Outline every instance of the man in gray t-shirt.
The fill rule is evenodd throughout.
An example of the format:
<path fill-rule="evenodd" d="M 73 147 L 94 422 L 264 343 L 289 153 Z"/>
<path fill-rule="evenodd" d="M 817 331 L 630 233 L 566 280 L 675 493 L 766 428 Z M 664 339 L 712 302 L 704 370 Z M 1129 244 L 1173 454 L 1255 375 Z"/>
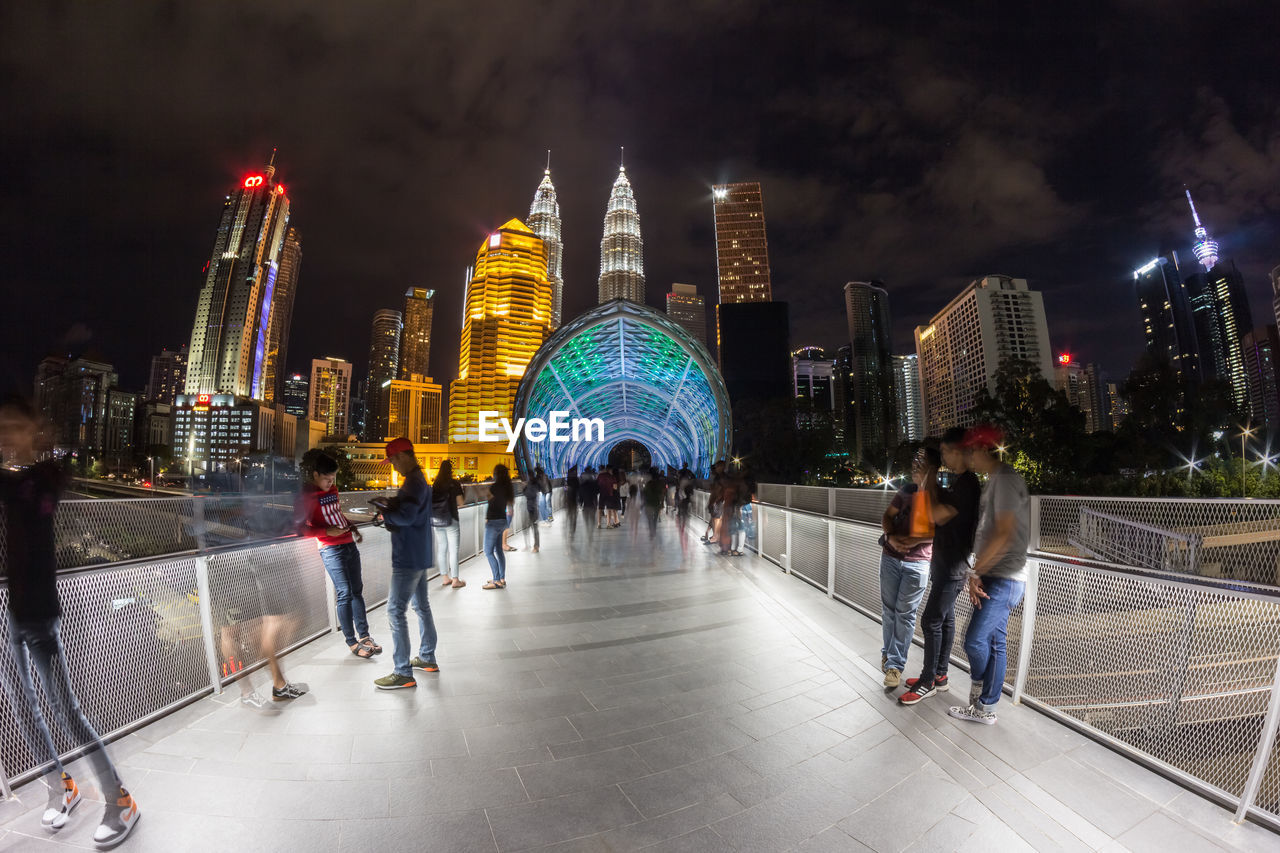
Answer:
<path fill-rule="evenodd" d="M 1021 601 L 1025 590 L 1030 504 L 1025 482 L 1017 472 L 999 459 L 998 450 L 1003 444 L 1003 435 L 996 427 L 985 425 L 972 428 L 965 437 L 964 446 L 970 450 L 970 465 L 975 472 L 987 475 L 988 481 L 981 498 L 981 512 L 975 547 L 975 561 L 969 581 L 969 595 L 974 608 L 965 636 L 964 646 L 970 665 L 971 684 L 968 707 L 950 707 L 949 714 L 956 718 L 990 725 L 996 722 L 995 706 L 1000 699 L 1006 668 L 1006 631 L 1011 612 Z"/>

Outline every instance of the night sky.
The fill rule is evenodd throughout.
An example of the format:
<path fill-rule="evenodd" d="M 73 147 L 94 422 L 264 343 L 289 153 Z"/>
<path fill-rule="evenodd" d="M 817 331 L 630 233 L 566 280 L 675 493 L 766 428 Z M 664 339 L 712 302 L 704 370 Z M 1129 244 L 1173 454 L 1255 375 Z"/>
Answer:
<path fill-rule="evenodd" d="M 565 320 L 595 303 L 603 213 L 622 145 L 640 211 L 649 304 L 660 307 L 672 281 L 692 283 L 713 303 L 716 281 L 710 186 L 720 181 L 759 180 L 763 185 L 775 298 L 791 302 L 793 343 L 834 347 L 847 340 L 841 287 L 848 280 L 882 279 L 890 292 L 896 352 L 912 351 L 911 332 L 976 277 L 995 272 L 1026 278 L 1045 295 L 1052 345 L 1123 377 L 1142 347 L 1130 272 L 1163 248 L 1189 252 L 1193 228 L 1181 189 L 1190 186 L 1207 227 L 1245 274 L 1256 324 L 1272 322 L 1267 272 L 1280 262 L 1280 74 L 1277 3 L 1162 0 L 1075 4 L 1058 16 L 1036 4 L 897 3 L 863 15 L 851 3 L 635 2 L 227 2 L 197 3 L 7 2 L 0 9 L 0 67 L 5 95 L 0 218 L 4 239 L 0 385 L 29 389 L 35 365 L 48 351 L 94 351 L 117 365 L 124 388 L 142 391 L 150 355 L 187 342 L 224 195 L 278 146 L 277 178 L 287 184 L 304 251 L 288 361 L 294 371 L 318 356 L 346 356 L 364 375 L 372 311 L 399 305 L 406 286 L 438 290 L 431 373 L 446 384 L 456 373 L 463 276 L 486 233 L 512 216 L 525 219 L 549 149 L 565 227 Z"/>

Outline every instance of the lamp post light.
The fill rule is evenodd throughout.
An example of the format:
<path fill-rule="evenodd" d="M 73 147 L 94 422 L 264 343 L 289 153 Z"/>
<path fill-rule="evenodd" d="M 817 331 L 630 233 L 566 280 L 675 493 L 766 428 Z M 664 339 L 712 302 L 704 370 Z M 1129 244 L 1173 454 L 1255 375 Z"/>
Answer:
<path fill-rule="evenodd" d="M 154 470 L 155 470 L 154 460 L 154 456 L 149 456 L 150 468 L 151 474 L 149 482 L 150 482 L 152 488 L 154 488 L 155 478 Z"/>
<path fill-rule="evenodd" d="M 1246 438 L 1250 438 L 1254 435 L 1256 428 L 1246 428 L 1242 427 L 1242 431 L 1240 435 L 1241 443 L 1241 480 L 1242 498 L 1246 497 Z"/>

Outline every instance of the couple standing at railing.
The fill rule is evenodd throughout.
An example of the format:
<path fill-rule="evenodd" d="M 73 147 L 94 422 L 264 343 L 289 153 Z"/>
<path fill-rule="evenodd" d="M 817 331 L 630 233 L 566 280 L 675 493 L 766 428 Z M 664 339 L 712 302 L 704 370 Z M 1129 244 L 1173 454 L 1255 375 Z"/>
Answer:
<path fill-rule="evenodd" d="M 1030 523 L 1030 501 L 1024 479 L 997 455 L 1003 437 L 996 427 L 978 426 L 967 431 L 957 428 L 944 434 L 939 448 L 923 447 L 912 462 L 912 481 L 897 493 L 882 517 L 880 578 L 882 601 L 882 667 L 885 687 L 890 690 L 900 687 L 921 600 L 928 585 L 929 593 L 921 619 L 925 655 L 920 676 L 906 679 L 900 702 L 908 706 L 949 688 L 948 667 L 955 633 L 954 603 L 962 590 L 966 590 L 974 609 L 963 641 L 972 677 L 967 705 L 950 707 L 949 714 L 959 719 L 994 725 L 1006 669 L 1006 636 L 1009 617 L 1024 595 Z M 940 487 L 936 474 L 943 463 L 953 475 L 947 488 Z M 976 473 L 988 476 L 986 488 L 981 489 Z"/>

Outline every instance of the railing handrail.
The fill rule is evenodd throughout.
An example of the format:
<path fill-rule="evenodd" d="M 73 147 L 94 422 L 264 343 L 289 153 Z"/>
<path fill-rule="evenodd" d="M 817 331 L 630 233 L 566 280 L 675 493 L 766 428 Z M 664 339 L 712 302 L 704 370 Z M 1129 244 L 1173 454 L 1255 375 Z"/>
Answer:
<path fill-rule="evenodd" d="M 1131 519 L 1096 510 L 1090 507 L 1083 507 L 1080 512 L 1129 527 L 1138 529 L 1167 538 L 1184 542 L 1188 544 L 1198 544 L 1203 539 L 1199 535 L 1183 533 L 1165 528 L 1161 528 Z"/>

